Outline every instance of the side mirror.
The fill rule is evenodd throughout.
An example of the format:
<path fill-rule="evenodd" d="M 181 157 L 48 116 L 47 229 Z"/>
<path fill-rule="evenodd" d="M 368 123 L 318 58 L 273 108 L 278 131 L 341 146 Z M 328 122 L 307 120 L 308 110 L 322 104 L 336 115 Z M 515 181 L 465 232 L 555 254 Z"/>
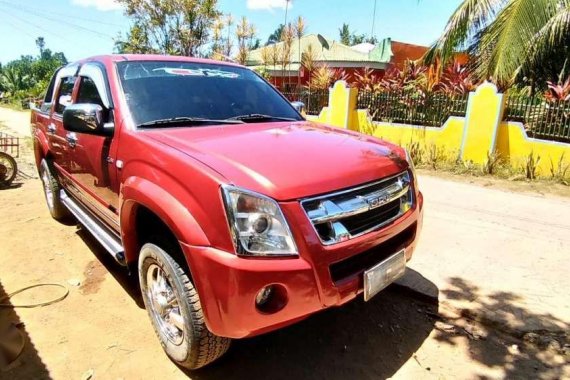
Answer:
<path fill-rule="evenodd" d="M 63 125 L 65 130 L 75 132 L 99 135 L 107 135 L 112 134 L 113 124 L 104 122 L 104 110 L 99 104 L 71 104 L 64 109 L 63 116 Z"/>
<path fill-rule="evenodd" d="M 305 108 L 306 110 L 305 104 L 302 102 L 298 101 L 294 101 L 290 103 L 292 104 L 292 105 L 298 112 L 304 116 L 306 115 Z"/>

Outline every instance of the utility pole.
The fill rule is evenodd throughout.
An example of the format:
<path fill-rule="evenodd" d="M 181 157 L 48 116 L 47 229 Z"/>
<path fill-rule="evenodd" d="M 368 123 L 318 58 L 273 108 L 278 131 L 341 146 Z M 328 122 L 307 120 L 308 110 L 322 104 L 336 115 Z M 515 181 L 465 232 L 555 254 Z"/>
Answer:
<path fill-rule="evenodd" d="M 375 22 L 376 8 L 377 4 L 377 0 L 374 0 L 373 16 L 372 21 L 372 26 L 370 38 L 371 40 L 374 36 Z"/>
<path fill-rule="evenodd" d="M 291 0 L 286 0 L 285 15 L 285 17 L 284 26 L 287 27 L 287 21 L 288 9 L 288 5 Z"/>
<path fill-rule="evenodd" d="M 286 0 L 285 13 L 285 17 L 283 33 L 288 33 L 287 28 L 287 22 L 288 8 L 289 2 L 292 0 Z M 290 74 L 288 70 L 288 86 L 290 83 Z M 283 83 L 284 81 L 285 76 L 283 74 Z M 285 85 L 282 86 L 285 88 Z"/>

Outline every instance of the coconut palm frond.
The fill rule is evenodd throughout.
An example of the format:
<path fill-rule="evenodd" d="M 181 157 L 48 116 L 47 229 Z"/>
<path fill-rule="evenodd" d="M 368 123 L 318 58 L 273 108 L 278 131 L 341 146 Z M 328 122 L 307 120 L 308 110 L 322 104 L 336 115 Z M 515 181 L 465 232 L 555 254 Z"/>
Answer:
<path fill-rule="evenodd" d="M 570 34 L 570 0 L 567 0 L 558 8 L 556 14 L 548 20 L 533 38 L 530 43 L 529 55 L 525 64 L 534 65 L 540 64 L 541 59 L 550 51 L 552 46 L 566 43 L 567 39 Z"/>
<path fill-rule="evenodd" d="M 486 28 L 479 42 L 480 50 L 489 52 L 488 57 L 479 56 L 475 63 L 476 75 L 483 78 L 488 77 L 499 83 L 507 83 L 513 79 L 513 73 L 517 72 L 528 57 L 528 51 L 533 48 L 530 43 L 543 26 L 555 15 L 556 10 L 555 6 L 560 0 L 511 0 L 498 14 L 494 22 Z"/>
<path fill-rule="evenodd" d="M 473 36 L 474 36 L 487 25 L 506 4 L 508 0 L 464 0 L 455 11 L 449 20 L 442 35 L 438 40 L 425 55 L 423 59 L 426 64 L 433 64 L 439 61 L 446 63 L 450 61 L 457 50 L 465 46 Z"/>

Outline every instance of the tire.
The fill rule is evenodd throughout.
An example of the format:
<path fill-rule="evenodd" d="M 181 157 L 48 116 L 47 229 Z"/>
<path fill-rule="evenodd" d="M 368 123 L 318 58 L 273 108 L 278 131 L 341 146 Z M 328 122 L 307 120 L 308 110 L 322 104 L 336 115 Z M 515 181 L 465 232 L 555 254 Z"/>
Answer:
<path fill-rule="evenodd" d="M 7 187 L 11 185 L 17 174 L 17 164 L 14 158 L 10 155 L 4 152 L 0 152 L 0 187 Z"/>
<path fill-rule="evenodd" d="M 190 369 L 197 369 L 209 364 L 220 357 L 228 350 L 231 340 L 227 338 L 216 336 L 207 329 L 198 294 L 188 275 L 180 265 L 170 255 L 157 245 L 148 242 L 142 248 L 139 256 L 138 267 L 139 279 L 144 303 L 156 333 L 163 348 L 169 357 L 180 366 Z M 162 244 L 166 249 L 169 244 Z"/>
<path fill-rule="evenodd" d="M 71 214 L 61 201 L 60 194 L 61 186 L 53 174 L 53 170 L 51 164 L 46 159 L 42 159 L 39 170 L 39 173 L 43 186 L 46 203 L 52 217 L 59 221 L 65 221 L 71 218 Z"/>

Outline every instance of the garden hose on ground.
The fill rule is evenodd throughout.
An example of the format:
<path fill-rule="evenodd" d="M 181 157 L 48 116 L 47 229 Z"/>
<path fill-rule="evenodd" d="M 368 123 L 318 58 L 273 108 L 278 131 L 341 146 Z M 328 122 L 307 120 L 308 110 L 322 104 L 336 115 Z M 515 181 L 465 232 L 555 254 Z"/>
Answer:
<path fill-rule="evenodd" d="M 61 284 L 53 283 L 40 283 L 42 284 L 37 284 L 26 287 L 9 294 L 7 296 L 0 298 L 0 308 L 32 308 L 45 306 L 53 304 L 63 300 L 67 297 L 69 293 L 69 289 L 65 286 Z M 30 289 L 40 287 L 44 287 L 46 286 L 50 286 L 62 288 L 65 290 L 65 293 L 59 297 L 55 299 L 39 303 L 32 304 L 14 305 L 10 303 L 2 303 L 7 300 L 8 300 L 15 295 L 23 292 Z"/>

